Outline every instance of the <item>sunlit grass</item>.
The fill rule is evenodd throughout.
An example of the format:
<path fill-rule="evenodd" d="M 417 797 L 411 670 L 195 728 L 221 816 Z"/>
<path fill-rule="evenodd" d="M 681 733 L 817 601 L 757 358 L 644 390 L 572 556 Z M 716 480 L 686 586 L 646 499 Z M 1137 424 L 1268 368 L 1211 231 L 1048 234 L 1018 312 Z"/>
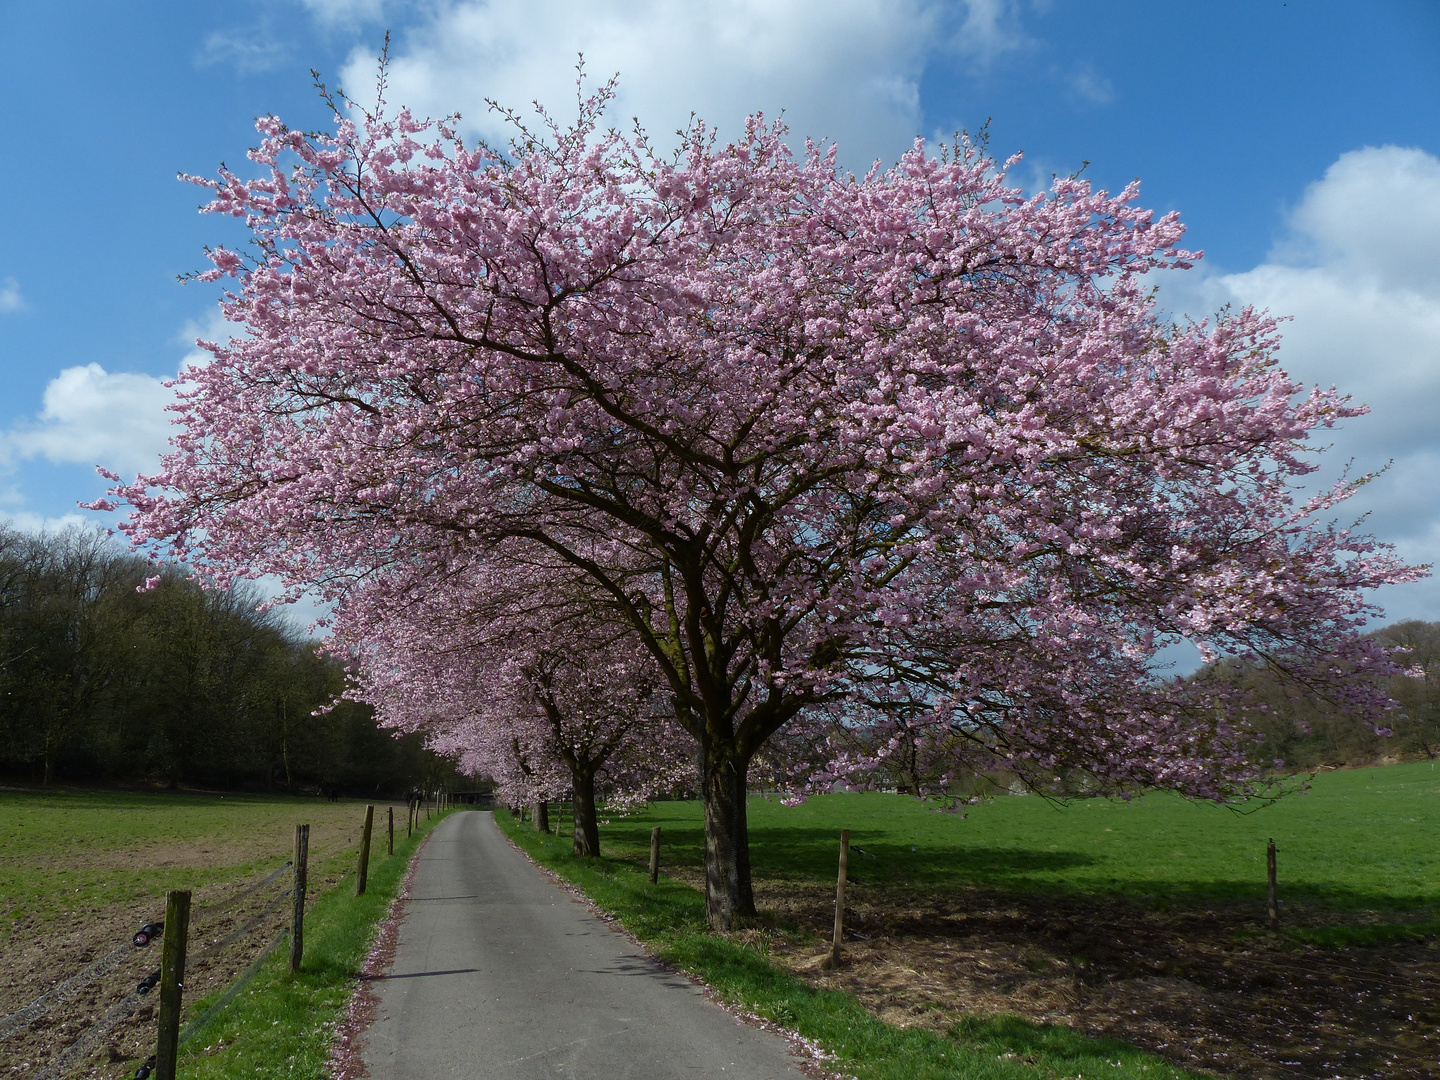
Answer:
<path fill-rule="evenodd" d="M 1091 798 L 1058 805 L 1036 797 L 1003 797 L 952 815 L 905 796 L 859 793 L 821 796 L 795 808 L 752 797 L 749 806 L 751 853 L 756 876 L 774 880 L 833 881 L 839 831 L 850 828 L 853 843 L 869 854 L 855 857 L 851 869 L 867 882 L 924 887 L 974 885 L 1026 893 L 1060 892 L 1127 896 L 1143 901 L 1261 900 L 1264 896 L 1266 841 L 1277 841 L 1280 893 L 1284 900 L 1332 909 L 1422 913 L 1440 901 L 1440 772 L 1429 762 L 1334 772 L 1315 777 L 1311 792 L 1294 794 L 1248 813 L 1156 793 L 1132 802 Z M 700 867 L 703 853 L 703 822 L 699 802 L 657 803 L 633 818 L 613 820 L 601 833 L 605 853 L 638 863 L 647 858 L 651 826 L 662 826 L 666 865 Z"/>
<path fill-rule="evenodd" d="M 1350 947 L 1425 936 L 1440 931 L 1434 908 L 1440 897 L 1440 773 L 1429 762 L 1372 769 L 1338 771 L 1316 776 L 1310 791 L 1246 813 L 1157 794 L 1130 802 L 1090 799 L 1059 805 L 1034 797 L 1004 797 L 951 814 L 903 796 L 857 793 L 822 796 L 795 808 L 755 797 L 749 803 L 751 854 L 756 877 L 774 883 L 833 883 L 840 829 L 851 830 L 853 878 L 903 894 L 972 887 L 1024 895 L 1106 896 L 1165 907 L 1219 902 L 1254 903 L 1258 923 L 1264 905 L 1266 840 L 1277 840 L 1281 897 L 1294 906 L 1329 914 L 1326 925 L 1286 925 L 1290 937 L 1324 947 Z M 1011 1017 L 969 1017 L 942 1034 L 884 1024 L 847 994 L 818 990 L 770 962 L 760 948 L 706 930 L 702 894 L 673 878 L 650 887 L 645 872 L 651 827 L 662 826 L 663 866 L 698 872 L 703 859 L 703 819 L 698 802 L 657 803 L 632 818 L 614 820 L 601 829 L 605 858 L 589 861 L 571 857 L 568 845 L 501 816 L 502 824 L 534 857 L 586 891 L 666 961 L 699 975 L 724 998 L 799 1032 L 834 1055 L 837 1070 L 864 1080 L 942 1077 L 1172 1077 L 1190 1075 L 1130 1045 Z"/>
<path fill-rule="evenodd" d="M 19 918 L 31 928 L 123 907 L 133 909 L 142 918 L 162 910 L 167 890 L 200 888 L 245 878 L 279 867 L 291 855 L 295 823 L 311 823 L 311 870 L 316 879 L 353 863 L 363 822 L 364 803 L 348 800 L 334 804 L 317 798 L 108 792 L 0 792 L 0 947 Z M 384 822 L 384 806 L 377 806 L 377 825 Z M 398 813 L 403 830 L 404 809 Z"/>

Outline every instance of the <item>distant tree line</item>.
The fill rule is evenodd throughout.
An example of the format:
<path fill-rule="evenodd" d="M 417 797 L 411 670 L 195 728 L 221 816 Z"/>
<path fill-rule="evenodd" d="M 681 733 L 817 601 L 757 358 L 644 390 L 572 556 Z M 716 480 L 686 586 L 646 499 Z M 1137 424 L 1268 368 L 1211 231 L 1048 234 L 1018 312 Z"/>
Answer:
<path fill-rule="evenodd" d="M 376 725 L 370 707 L 350 701 L 314 716 L 344 686 L 343 668 L 274 614 L 257 611 L 258 595 L 251 589 L 207 590 L 179 566 L 162 567 L 157 588 L 136 591 L 156 567 L 126 552 L 101 532 L 75 529 L 52 535 L 28 535 L 0 527 L 0 773 L 15 780 L 80 782 L 140 781 L 276 791 L 333 790 L 357 795 L 401 792 L 416 785 L 453 781 L 453 764 L 426 751 L 419 736 L 397 737 Z"/>
<path fill-rule="evenodd" d="M 1328 766 L 1366 766 L 1390 761 L 1440 758 L 1440 622 L 1409 620 L 1378 629 L 1367 635 L 1401 651 L 1394 658 L 1409 671 L 1384 681 L 1384 689 L 1395 704 L 1383 720 L 1379 731 L 1354 711 L 1296 678 L 1286 679 L 1282 656 L 1270 667 L 1253 658 L 1234 657 L 1206 667 L 1190 676 L 1190 680 L 1239 683 L 1255 693 L 1264 707 L 1246 710 L 1238 717 L 1258 737 L 1250 746 L 1251 759 L 1275 772 L 1304 772 Z M 934 753 L 927 753 L 914 730 L 899 724 L 872 778 L 883 787 L 905 793 L 933 793 L 962 798 L 1028 789 L 1015 774 L 1002 769 L 975 772 L 946 779 Z M 802 726 L 770 742 L 750 773 L 756 784 L 781 786 L 797 775 L 813 772 L 822 738 Z M 1082 770 L 1056 769 L 1052 786 L 1039 788 L 1058 795 L 1088 794 L 1098 789 L 1094 779 Z M 874 754 L 875 746 L 858 736 L 848 748 L 860 755 Z"/>
<path fill-rule="evenodd" d="M 1370 636 L 1407 651 L 1396 657 L 1410 672 L 1386 680 L 1386 690 L 1397 705 L 1385 719 L 1381 733 L 1349 711 L 1322 695 L 1311 693 L 1303 683 L 1288 681 L 1274 669 L 1243 658 L 1228 659 L 1199 672 L 1195 679 L 1238 681 L 1259 692 L 1266 709 L 1246 712 L 1245 721 L 1264 738 L 1255 747 L 1256 756 L 1267 763 L 1279 761 L 1281 769 L 1302 771 L 1328 765 L 1366 765 L 1399 758 L 1435 758 L 1440 755 L 1440 622 L 1409 620 L 1373 631 Z"/>

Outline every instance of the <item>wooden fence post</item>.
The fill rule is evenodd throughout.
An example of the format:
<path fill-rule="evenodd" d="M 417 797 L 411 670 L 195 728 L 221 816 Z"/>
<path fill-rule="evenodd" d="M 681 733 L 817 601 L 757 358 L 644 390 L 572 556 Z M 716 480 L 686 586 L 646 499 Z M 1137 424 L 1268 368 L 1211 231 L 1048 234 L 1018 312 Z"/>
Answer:
<path fill-rule="evenodd" d="M 1270 929 L 1277 930 L 1279 926 L 1276 847 L 1274 839 L 1270 837 L 1267 849 L 1267 919 Z"/>
<path fill-rule="evenodd" d="M 652 885 L 657 884 L 658 879 L 660 848 L 661 826 L 652 827 L 649 868 L 649 881 Z"/>
<path fill-rule="evenodd" d="M 368 805 L 367 808 L 362 836 L 357 871 L 357 877 L 355 895 L 362 895 L 366 890 L 374 811 L 374 805 Z"/>
<path fill-rule="evenodd" d="M 842 830 L 837 881 L 835 913 L 830 961 L 830 967 L 836 967 L 840 964 L 844 924 L 844 910 L 850 836 L 850 830 Z"/>
<path fill-rule="evenodd" d="M 394 819 L 393 806 L 387 808 L 388 820 L 387 855 L 393 856 L 394 836 Z"/>
<path fill-rule="evenodd" d="M 309 824 L 300 824 L 296 826 L 294 845 L 292 899 L 292 922 L 289 961 L 291 973 L 299 971 L 303 954 L 303 926 L 305 902 L 307 887 Z"/>
<path fill-rule="evenodd" d="M 187 889 L 168 892 L 167 897 L 161 971 L 156 1068 L 156 1080 L 175 1080 L 180 1017 L 185 969 L 191 894 Z"/>

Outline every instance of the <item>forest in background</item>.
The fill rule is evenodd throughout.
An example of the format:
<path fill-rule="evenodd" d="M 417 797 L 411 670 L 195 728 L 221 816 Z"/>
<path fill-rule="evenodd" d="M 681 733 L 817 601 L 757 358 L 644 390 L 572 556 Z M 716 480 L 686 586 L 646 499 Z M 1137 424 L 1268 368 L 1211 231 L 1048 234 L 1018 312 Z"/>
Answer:
<path fill-rule="evenodd" d="M 314 716 L 345 684 L 341 666 L 274 613 L 258 612 L 254 589 L 206 590 L 180 567 L 164 566 L 156 589 L 136 591 L 157 570 L 100 531 L 76 529 L 39 537 L 0 527 L 0 775 L 18 782 L 145 783 L 298 792 L 331 789 L 358 796 L 401 793 L 415 786 L 455 782 L 453 764 L 426 751 L 418 735 L 399 737 L 376 726 L 370 707 L 350 701 Z"/>
<path fill-rule="evenodd" d="M 1285 771 L 1310 771 L 1316 768 L 1380 764 L 1389 761 L 1423 758 L 1433 759 L 1440 754 L 1440 623 L 1408 619 L 1376 630 L 1370 635 L 1389 645 L 1408 650 L 1395 658 L 1411 672 L 1387 680 L 1387 691 L 1397 705 L 1385 720 L 1389 735 L 1377 733 L 1367 724 L 1296 685 L 1285 683 L 1274 673 L 1242 659 L 1228 659 L 1196 674 L 1195 679 L 1217 678 L 1244 683 L 1256 690 L 1267 709 L 1248 712 L 1244 720 L 1265 738 L 1256 747 L 1256 757 L 1266 763 L 1279 762 Z"/>

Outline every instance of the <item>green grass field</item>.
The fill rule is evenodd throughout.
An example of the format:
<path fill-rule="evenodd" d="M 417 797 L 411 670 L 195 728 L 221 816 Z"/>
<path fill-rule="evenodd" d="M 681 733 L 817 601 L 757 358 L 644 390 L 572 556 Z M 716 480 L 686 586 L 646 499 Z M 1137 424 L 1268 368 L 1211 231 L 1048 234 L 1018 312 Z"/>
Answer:
<path fill-rule="evenodd" d="M 753 797 L 748 808 L 755 875 L 775 880 L 834 880 L 839 830 L 849 827 L 853 843 L 874 856 L 853 858 L 852 872 L 874 883 L 928 887 L 969 884 L 1022 892 L 1077 892 L 1181 902 L 1264 897 L 1266 839 L 1276 839 L 1281 893 L 1287 901 L 1341 910 L 1418 911 L 1440 904 L 1440 772 L 1433 763 L 1410 763 L 1379 768 L 1330 772 L 1315 777 L 1311 789 L 1246 813 L 1155 793 L 1130 803 L 1095 798 L 1057 805 L 1036 797 L 1006 797 L 966 809 L 967 817 L 940 812 L 909 797 L 864 793 L 820 796 L 794 808 Z M 601 831 L 605 854 L 638 862 L 648 857 L 650 827 L 662 826 L 666 864 L 700 867 L 703 853 L 703 824 L 699 802 L 654 803 L 641 815 L 613 821 Z"/>
<path fill-rule="evenodd" d="M 311 822 L 312 873 L 324 877 L 352 860 L 363 821 L 363 802 L 330 803 L 316 798 L 108 792 L 0 792 L 0 950 L 13 930 L 22 923 L 31 934 L 60 919 L 71 921 L 126 907 L 145 914 L 162 906 L 167 889 L 195 889 L 245 878 L 274 868 L 289 859 L 295 823 Z"/>
<path fill-rule="evenodd" d="M 279 868 L 291 856 L 295 824 L 310 823 L 310 887 L 316 899 L 306 919 L 305 963 L 298 977 L 287 973 L 284 947 L 260 964 L 251 981 L 182 1048 L 182 1074 L 195 1077 L 292 1076 L 318 1080 L 327 1075 L 332 1032 L 349 1000 L 376 921 L 392 901 L 414 849 L 439 819 L 422 819 L 413 839 L 405 836 L 405 807 L 400 804 L 394 857 L 385 855 L 386 804 L 377 805 L 367 894 L 353 896 L 355 863 L 366 804 L 349 800 L 331 803 L 317 798 L 114 792 L 0 792 L 0 958 L 26 971 L 47 941 L 66 940 L 69 951 L 59 963 L 67 975 L 84 962 L 72 954 L 87 942 L 124 940 L 141 918 L 160 914 L 167 889 L 191 889 L 202 906 L 233 894 L 237 885 Z M 182 1028 L 204 1013 L 236 980 L 232 971 L 216 989 L 209 988 L 185 1001 Z M 44 981 L 9 988 L 13 1008 L 44 988 Z M 128 1022 L 113 1037 L 133 1053 L 135 1022 Z M 153 1046 L 153 1024 L 140 1023 L 139 1046 Z M 105 1073 L 129 1078 L 137 1065 L 131 1060 Z M 18 1049 L 11 1042 L 0 1048 L 0 1063 L 8 1065 Z M 62 1006 L 53 1019 L 78 1020 L 67 1012 Z"/>

